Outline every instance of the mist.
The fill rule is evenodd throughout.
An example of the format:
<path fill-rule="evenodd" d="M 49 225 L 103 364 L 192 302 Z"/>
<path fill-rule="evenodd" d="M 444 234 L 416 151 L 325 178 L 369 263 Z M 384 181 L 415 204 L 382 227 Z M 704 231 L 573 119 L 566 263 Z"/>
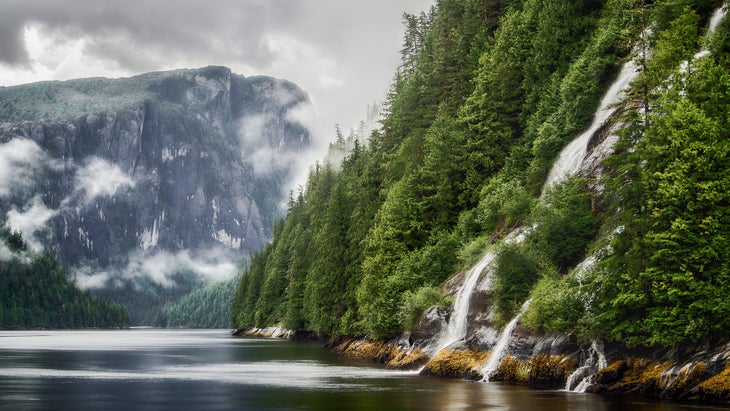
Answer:
<path fill-rule="evenodd" d="M 129 259 L 126 265 L 120 268 L 99 269 L 89 265 L 71 268 L 70 272 L 75 279 L 78 286 L 85 289 L 95 289 L 111 287 L 121 287 L 126 280 L 134 282 L 139 279 L 146 278 L 161 286 L 169 288 L 176 285 L 175 276 L 182 273 L 194 273 L 204 282 L 230 279 L 239 271 L 240 258 L 236 258 L 230 251 L 223 248 L 214 248 L 206 250 L 193 250 L 185 249 L 174 252 L 165 251 L 145 252 L 141 251 L 128 255 Z"/>

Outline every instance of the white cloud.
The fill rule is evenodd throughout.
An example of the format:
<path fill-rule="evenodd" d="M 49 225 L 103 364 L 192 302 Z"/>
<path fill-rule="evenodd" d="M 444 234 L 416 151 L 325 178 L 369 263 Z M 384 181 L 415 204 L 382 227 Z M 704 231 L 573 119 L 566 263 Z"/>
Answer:
<path fill-rule="evenodd" d="M 212 249 L 198 252 L 193 252 L 189 250 L 182 250 L 175 252 L 161 251 L 151 254 L 141 252 L 130 255 L 130 261 L 126 266 L 118 270 L 102 270 L 85 267 L 77 267 L 71 270 L 74 274 L 77 284 L 83 288 L 101 288 L 121 283 L 117 279 L 133 280 L 145 277 L 164 287 L 171 287 L 176 284 L 174 278 L 176 274 L 191 272 L 196 274 L 202 279 L 207 281 L 228 279 L 235 275 L 238 270 L 238 263 L 227 251 L 219 249 Z"/>
<path fill-rule="evenodd" d="M 4 261 L 8 261 L 14 257 L 14 254 L 9 248 L 4 240 L 0 240 L 0 262 Z"/>
<path fill-rule="evenodd" d="M 321 116 L 320 122 L 331 128 L 337 122 L 346 130 L 358 123 L 365 105 L 383 99 L 398 63 L 403 29 L 401 18 L 403 11 L 418 13 L 432 5 L 435 0 L 374 0 L 366 2 L 345 2 L 337 0 L 211 0 L 204 3 L 167 0 L 149 1 L 104 2 L 90 7 L 88 3 L 71 0 L 4 0 L 0 7 L 0 82 L 3 86 L 33 81 L 98 76 L 116 77 L 151 71 L 211 65 L 225 65 L 244 75 L 262 74 L 292 80 L 309 93 Z"/>
<path fill-rule="evenodd" d="M 14 207 L 7 213 L 6 225 L 12 230 L 19 231 L 25 240 L 33 250 L 39 251 L 42 249 L 42 245 L 34 235 L 45 226 L 49 220 L 57 215 L 59 211 L 49 209 L 43 202 L 40 196 L 35 196 L 31 202 L 21 211 Z"/>
<path fill-rule="evenodd" d="M 299 71 L 302 76 L 307 76 L 306 80 L 302 77 L 306 83 L 315 84 L 326 89 L 344 86 L 344 82 L 339 76 L 336 58 L 326 54 L 326 51 L 316 46 L 290 34 L 280 32 L 278 33 L 269 33 L 265 36 L 264 41 L 274 57 L 271 67 L 274 72 L 294 72 Z"/>
<path fill-rule="evenodd" d="M 96 157 L 90 157 L 86 162 L 86 164 L 78 169 L 75 178 L 75 192 L 83 195 L 84 203 L 88 205 L 98 197 L 111 196 L 124 187 L 133 187 L 135 183 L 133 179 L 116 165 L 110 163 L 103 159 Z"/>
<path fill-rule="evenodd" d="M 0 198 L 9 196 L 16 190 L 22 190 L 33 186 L 35 173 L 44 166 L 47 165 L 47 157 L 43 149 L 37 145 L 34 141 L 23 138 L 16 138 L 0 145 L 0 177 Z"/>

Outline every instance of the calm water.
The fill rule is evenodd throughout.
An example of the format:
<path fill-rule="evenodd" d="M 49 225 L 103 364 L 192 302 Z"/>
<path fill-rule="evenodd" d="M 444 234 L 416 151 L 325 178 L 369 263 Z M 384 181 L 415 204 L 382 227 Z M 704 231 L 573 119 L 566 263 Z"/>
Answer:
<path fill-rule="evenodd" d="M 252 340 L 234 338 L 220 330 L 127 330 L 123 331 L 24 331 L 0 332 L 0 410 L 229 410 L 233 409 L 288 410 L 462 410 L 466 409 L 509 410 L 675 410 L 708 409 L 703 407 L 622 397 L 608 397 L 552 391 L 537 391 L 507 385 L 453 381 L 421 377 L 410 372 L 394 372 L 377 367 L 343 363 L 330 353 L 316 345 L 264 339 Z"/>

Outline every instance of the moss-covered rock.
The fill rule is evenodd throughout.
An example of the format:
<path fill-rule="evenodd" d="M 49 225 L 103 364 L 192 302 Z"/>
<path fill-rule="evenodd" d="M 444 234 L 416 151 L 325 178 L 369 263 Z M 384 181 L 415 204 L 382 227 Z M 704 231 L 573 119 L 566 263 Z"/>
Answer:
<path fill-rule="evenodd" d="M 627 368 L 626 361 L 622 360 L 618 360 L 613 362 L 603 369 L 598 372 L 595 379 L 595 384 L 609 384 L 617 382 L 624 374 Z"/>
<path fill-rule="evenodd" d="M 708 401 L 726 401 L 730 400 L 730 363 L 727 363 L 725 369 L 721 372 L 711 377 L 700 384 L 696 390 L 696 394 L 700 399 Z"/>
<path fill-rule="evenodd" d="M 507 354 L 501 361 L 496 373 L 490 377 L 490 381 L 503 381 L 521 384 L 525 384 L 528 382 L 530 373 L 530 362 L 520 360 Z"/>
<path fill-rule="evenodd" d="M 386 364 L 387 367 L 393 369 L 400 369 L 404 370 L 408 369 L 413 370 L 417 369 L 424 365 L 428 362 L 429 358 L 428 354 L 419 348 L 405 350 L 395 349 L 394 347 L 393 357 Z"/>
<path fill-rule="evenodd" d="M 689 397 L 694 388 L 701 384 L 707 377 L 707 366 L 703 361 L 696 363 L 690 363 L 683 366 L 676 372 L 676 376 L 671 373 L 667 373 L 662 377 L 667 381 L 671 381 L 662 393 L 662 397 L 680 399 Z"/>
<path fill-rule="evenodd" d="M 531 357 L 530 362 L 530 370 L 528 378 L 528 385 L 538 388 L 563 388 L 568 377 L 575 368 L 575 361 L 571 359 L 561 356 L 549 356 L 541 353 L 540 355 Z"/>
<path fill-rule="evenodd" d="M 483 377 L 478 368 L 489 359 L 489 353 L 482 351 L 470 350 L 459 351 L 447 349 L 442 349 L 426 366 L 421 373 L 422 375 L 452 378 L 465 378 L 480 379 Z"/>

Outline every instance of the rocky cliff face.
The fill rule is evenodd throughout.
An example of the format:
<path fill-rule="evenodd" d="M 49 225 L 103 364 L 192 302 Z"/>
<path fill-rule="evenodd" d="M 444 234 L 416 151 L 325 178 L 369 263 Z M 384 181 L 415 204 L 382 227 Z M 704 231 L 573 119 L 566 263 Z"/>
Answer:
<path fill-rule="evenodd" d="M 38 248 L 50 249 L 85 284 L 97 288 L 109 287 L 130 278 L 144 278 L 163 286 L 172 285 L 181 273 L 215 276 L 221 271 L 234 269 L 237 262 L 269 241 L 273 220 L 279 215 L 285 196 L 283 185 L 292 170 L 292 160 L 309 145 L 309 133 L 295 117 L 297 110 L 308 103 L 308 96 L 293 83 L 266 77 L 242 77 L 221 66 L 198 69 L 151 73 L 123 79 L 86 79 L 0 88 L 0 168 L 4 181 L 0 185 L 0 216 Z"/>

